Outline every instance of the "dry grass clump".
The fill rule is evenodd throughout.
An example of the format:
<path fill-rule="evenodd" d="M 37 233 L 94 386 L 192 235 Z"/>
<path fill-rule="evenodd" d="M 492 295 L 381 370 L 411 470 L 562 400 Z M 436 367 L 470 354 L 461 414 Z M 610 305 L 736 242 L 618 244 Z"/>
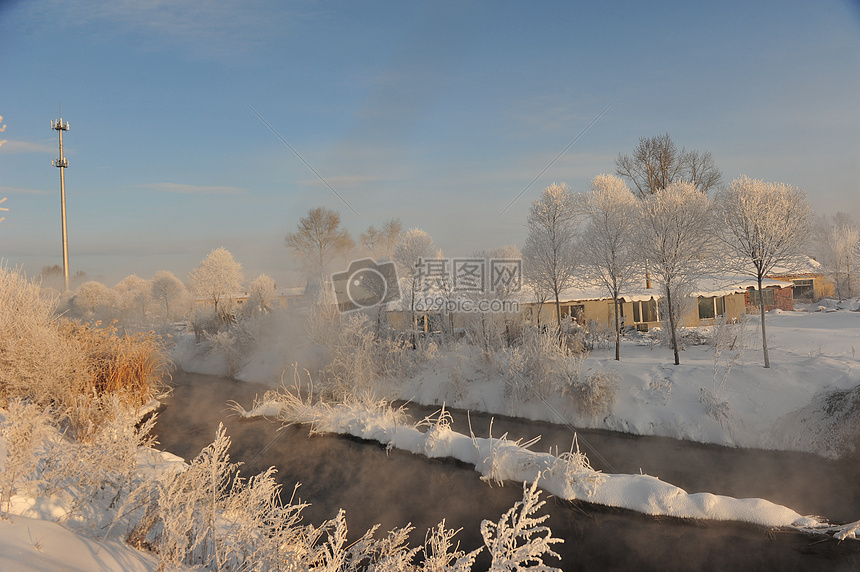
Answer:
<path fill-rule="evenodd" d="M 113 325 L 101 329 L 98 324 L 83 324 L 67 321 L 60 325 L 60 330 L 70 343 L 76 344 L 84 354 L 88 371 L 76 393 L 89 396 L 102 396 L 106 394 L 120 394 L 132 405 L 144 405 L 163 389 L 161 380 L 168 371 L 169 362 L 164 351 L 163 344 L 153 332 L 120 335 Z"/>

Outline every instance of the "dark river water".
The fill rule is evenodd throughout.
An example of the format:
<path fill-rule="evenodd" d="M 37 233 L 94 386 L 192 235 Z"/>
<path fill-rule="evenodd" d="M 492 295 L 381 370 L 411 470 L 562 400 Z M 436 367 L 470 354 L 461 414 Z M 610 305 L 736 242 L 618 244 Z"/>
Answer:
<path fill-rule="evenodd" d="M 482 519 L 497 521 L 522 495 L 522 484 L 509 483 L 501 487 L 482 482 L 474 468 L 452 460 L 433 460 L 396 450 L 388 452 L 380 444 L 342 436 L 308 436 L 308 427 L 294 426 L 278 432 L 276 423 L 262 419 L 242 420 L 233 415 L 227 404 L 232 400 L 249 409 L 255 396 L 269 388 L 223 378 L 177 371 L 173 377 L 174 391 L 160 413 L 156 430 L 161 448 L 190 460 L 213 440 L 218 423 L 223 421 L 232 440 L 231 460 L 243 462 L 242 473 L 246 477 L 274 465 L 288 498 L 296 483 L 301 483 L 296 497 L 311 504 L 303 513 L 305 520 L 318 525 L 344 508 L 353 538 L 378 523 L 383 532 L 412 523 L 412 545 L 423 543 L 425 532 L 445 518 L 447 528 L 464 529 L 455 537 L 467 551 L 482 545 L 479 529 Z M 565 541 L 553 547 L 562 557 L 562 562 L 546 561 L 565 570 L 860 570 L 860 541 L 837 542 L 831 538 L 741 524 L 656 517 L 579 502 L 562 501 L 542 494 L 553 535 Z M 837 522 L 860 519 L 860 459 L 829 461 L 813 455 L 717 447 L 663 438 L 639 437 L 605 431 L 579 430 L 580 448 L 587 453 L 594 468 L 606 472 L 651 474 L 691 492 L 709 492 L 737 497 L 759 497 L 785 505 L 802 514 L 821 515 Z M 551 446 L 568 451 L 573 433 L 568 427 L 492 415 L 495 438 L 507 432 L 510 439 L 543 437 L 532 449 L 545 452 Z M 471 413 L 471 428 L 478 437 L 487 437 L 491 416 Z M 454 430 L 469 434 L 465 412 L 454 411 Z M 436 410 L 409 404 L 410 415 L 416 421 Z"/>

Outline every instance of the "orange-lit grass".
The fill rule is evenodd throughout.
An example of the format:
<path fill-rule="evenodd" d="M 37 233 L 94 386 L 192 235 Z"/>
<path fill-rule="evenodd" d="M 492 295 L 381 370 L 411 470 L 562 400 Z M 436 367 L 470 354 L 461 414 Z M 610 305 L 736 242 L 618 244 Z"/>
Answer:
<path fill-rule="evenodd" d="M 164 389 L 162 379 L 168 372 L 170 363 L 166 355 L 163 345 L 154 333 L 126 334 L 120 335 L 114 325 L 99 327 L 99 323 L 85 325 L 67 320 L 60 328 L 64 336 L 80 347 L 85 357 L 87 375 L 76 377 L 80 386 L 75 388 L 78 395 L 102 397 L 107 394 L 118 394 L 131 405 L 139 406 L 144 405 Z"/>

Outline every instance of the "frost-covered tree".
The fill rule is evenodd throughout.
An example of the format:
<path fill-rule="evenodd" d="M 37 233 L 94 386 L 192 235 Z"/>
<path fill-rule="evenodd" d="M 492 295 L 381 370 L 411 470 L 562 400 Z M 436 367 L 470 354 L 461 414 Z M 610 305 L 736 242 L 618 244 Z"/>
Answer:
<path fill-rule="evenodd" d="M 369 226 L 365 232 L 360 235 L 360 240 L 362 247 L 368 251 L 375 261 L 379 261 L 391 259 L 395 247 L 402 233 L 402 225 L 399 219 L 390 219 L 382 224 L 380 229 L 375 228 L 373 225 Z"/>
<path fill-rule="evenodd" d="M 258 314 L 271 312 L 270 303 L 276 292 L 276 283 L 272 278 L 265 274 L 261 274 L 251 282 L 248 288 L 248 294 L 247 311 Z"/>
<path fill-rule="evenodd" d="M 125 316 L 131 317 L 136 315 L 141 318 L 145 318 L 151 299 L 151 281 L 146 280 L 134 274 L 128 276 L 114 286 L 114 290 L 118 296 L 119 307 Z"/>
<path fill-rule="evenodd" d="M 151 293 L 153 300 L 164 308 L 164 318 L 169 321 L 172 319 L 171 309 L 171 305 L 175 306 L 179 304 L 186 294 L 186 290 L 185 286 L 172 272 L 163 270 L 155 273 L 152 280 Z"/>
<path fill-rule="evenodd" d="M 72 302 L 73 306 L 89 318 L 99 318 L 106 317 L 118 306 L 119 300 L 117 293 L 98 281 L 87 281 L 80 285 L 75 292 Z"/>
<path fill-rule="evenodd" d="M 684 147 L 679 151 L 668 134 L 647 138 L 641 138 L 632 155 L 619 154 L 616 160 L 616 174 L 631 181 L 639 197 L 643 198 L 666 188 L 672 183 L 683 181 L 691 183 L 703 193 L 717 187 L 722 179 L 722 174 L 716 167 L 710 152 L 699 153 L 695 150 L 687 151 Z"/>
<path fill-rule="evenodd" d="M 207 299 L 213 303 L 215 313 L 218 314 L 220 305 L 222 301 L 241 290 L 244 278 L 241 264 L 236 261 L 231 253 L 224 247 L 219 247 L 211 252 L 189 275 L 189 283 L 194 294 L 199 298 Z M 221 312 L 225 311 L 221 306 Z"/>
<path fill-rule="evenodd" d="M 635 242 L 640 259 L 647 260 L 652 274 L 660 286 L 667 307 L 671 341 L 675 365 L 680 364 L 677 334 L 679 308 L 683 301 L 681 293 L 693 278 L 703 273 L 709 266 L 714 243 L 713 232 L 713 206 L 710 200 L 690 182 L 671 183 L 666 189 L 646 197 L 640 202 L 636 237 Z"/>
<path fill-rule="evenodd" d="M 393 252 L 393 256 L 401 286 L 400 290 L 404 306 L 409 308 L 410 326 L 413 332 L 413 345 L 415 345 L 414 334 L 416 327 L 415 311 L 416 301 L 422 290 L 422 264 L 424 260 L 432 258 L 435 252 L 433 240 L 429 234 L 419 228 L 413 228 L 402 235 Z"/>
<path fill-rule="evenodd" d="M 770 183 L 742 176 L 732 181 L 728 188 L 718 193 L 716 202 L 721 231 L 718 235 L 724 248 L 722 253 L 729 266 L 739 273 L 753 277 L 757 280 L 759 304 L 761 315 L 762 344 L 765 368 L 770 367 L 765 318 L 766 314 L 762 296 L 762 280 L 777 267 L 790 270 L 798 264 L 808 240 L 813 220 L 813 213 L 802 190 L 783 183 Z"/>
<path fill-rule="evenodd" d="M 620 360 L 620 296 L 633 279 L 640 266 L 635 247 L 637 201 L 621 178 L 603 173 L 592 180 L 590 192 L 581 198 L 580 205 L 585 224 L 578 248 L 584 274 L 601 285 L 613 300 L 615 310 L 616 360 Z"/>
<path fill-rule="evenodd" d="M 531 284 L 535 290 L 547 291 L 555 298 L 557 325 L 561 332 L 561 313 L 559 299 L 561 292 L 573 284 L 576 261 L 574 250 L 576 243 L 576 224 L 577 216 L 573 197 L 566 185 L 554 183 L 544 190 L 540 199 L 534 201 L 531 205 L 527 221 L 528 233 L 522 250 L 525 280 Z"/>
<path fill-rule="evenodd" d="M 288 233 L 285 238 L 286 247 L 296 254 L 314 280 L 319 280 L 321 284 L 325 283 L 330 270 L 331 263 L 340 256 L 348 254 L 354 246 L 354 242 L 347 231 L 341 228 L 340 213 L 321 207 L 310 209 L 307 216 L 301 218 L 298 224 L 296 232 Z"/>
<path fill-rule="evenodd" d="M 856 283 L 858 279 L 857 272 L 860 261 L 860 229 L 850 216 L 845 213 L 838 213 L 831 217 L 823 217 L 818 221 L 817 236 L 818 256 L 824 270 L 834 283 L 836 296 L 840 299 L 851 298 L 857 293 Z"/>

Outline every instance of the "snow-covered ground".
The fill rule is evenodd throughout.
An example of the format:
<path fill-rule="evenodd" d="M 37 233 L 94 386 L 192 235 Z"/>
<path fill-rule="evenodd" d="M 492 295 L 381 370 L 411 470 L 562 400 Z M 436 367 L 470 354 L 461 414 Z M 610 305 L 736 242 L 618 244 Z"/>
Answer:
<path fill-rule="evenodd" d="M 35 496 L 24 487 L 11 496 L 8 506 L 4 504 L 0 518 L 0 568 L 3 572 L 106 571 L 150 572 L 159 569 L 159 559 L 155 555 L 134 549 L 122 540 L 127 531 L 116 508 L 110 506 L 110 498 L 99 497 L 83 498 L 71 487 L 46 496 Z M 186 465 L 183 459 L 169 453 L 140 447 L 137 458 L 137 474 L 142 477 L 183 469 Z M 7 457 L 7 443 L 0 437 L 0 472 L 4 467 Z M 0 424 L 5 421 L 6 412 L 0 409 Z"/>

